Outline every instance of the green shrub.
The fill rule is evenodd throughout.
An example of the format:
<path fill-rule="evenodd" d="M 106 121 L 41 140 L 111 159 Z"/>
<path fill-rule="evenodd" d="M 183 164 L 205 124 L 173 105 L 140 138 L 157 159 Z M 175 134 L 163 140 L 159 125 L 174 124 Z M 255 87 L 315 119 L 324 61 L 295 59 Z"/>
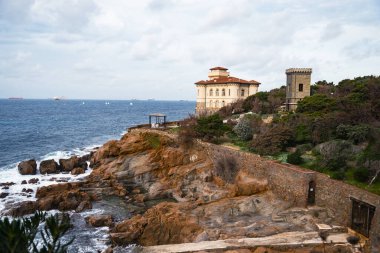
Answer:
<path fill-rule="evenodd" d="M 369 170 L 367 168 L 359 167 L 361 168 L 356 168 L 353 173 L 353 175 L 354 179 L 360 182 L 367 182 L 369 180 L 370 174 Z"/>
<path fill-rule="evenodd" d="M 297 150 L 296 152 L 292 153 L 287 156 L 287 162 L 293 164 L 298 165 L 303 163 L 303 160 L 301 156 L 301 152 Z"/>
<path fill-rule="evenodd" d="M 336 109 L 336 101 L 333 99 L 325 95 L 319 94 L 315 94 L 315 95 L 307 97 L 306 97 L 302 100 L 298 102 L 297 109 L 296 111 L 299 113 L 309 113 L 324 112 L 328 112 L 332 111 Z"/>
<path fill-rule="evenodd" d="M 327 161 L 326 166 L 329 170 L 334 171 L 343 170 L 347 167 L 345 158 L 341 157 L 337 157 L 332 159 L 331 159 Z"/>
<path fill-rule="evenodd" d="M 248 140 L 252 139 L 253 135 L 253 131 L 250 117 L 246 116 L 241 119 L 240 120 L 233 129 L 233 130 L 236 134 L 241 140 Z"/>
<path fill-rule="evenodd" d="M 216 137 L 219 137 L 223 135 L 226 131 L 231 130 L 229 126 L 224 124 L 222 119 L 218 114 L 214 114 L 210 116 L 203 116 L 197 119 L 197 124 L 195 127 L 195 132 L 196 130 L 198 136 L 206 140 L 210 140 Z"/>
<path fill-rule="evenodd" d="M 364 141 L 367 139 L 369 132 L 369 127 L 365 125 L 350 125 L 340 124 L 336 129 L 337 136 L 340 138 L 353 141 L 356 144 Z"/>
<path fill-rule="evenodd" d="M 33 216 L 25 218 L 16 218 L 11 221 L 6 217 L 0 220 L 0 252 L 5 253 L 25 253 L 29 252 L 38 253 L 66 253 L 69 245 L 73 242 L 74 238 L 66 243 L 61 243 L 61 239 L 67 232 L 71 228 L 70 219 L 68 214 L 52 215 L 46 218 L 46 214 L 41 212 L 36 212 Z M 37 243 L 35 239 L 38 232 L 40 233 L 43 242 Z M 45 227 L 41 231 L 39 227 L 45 221 Z"/>
<path fill-rule="evenodd" d="M 345 172 L 341 170 L 337 171 L 334 171 L 331 175 L 332 180 L 333 179 L 340 180 L 344 180 L 345 178 Z"/>
<path fill-rule="evenodd" d="M 282 125 L 276 125 L 262 133 L 258 134 L 256 138 L 252 141 L 251 146 L 251 150 L 260 154 L 265 155 L 273 155 L 277 154 L 285 149 L 285 147 L 289 146 L 293 136 L 292 131 L 289 127 Z"/>

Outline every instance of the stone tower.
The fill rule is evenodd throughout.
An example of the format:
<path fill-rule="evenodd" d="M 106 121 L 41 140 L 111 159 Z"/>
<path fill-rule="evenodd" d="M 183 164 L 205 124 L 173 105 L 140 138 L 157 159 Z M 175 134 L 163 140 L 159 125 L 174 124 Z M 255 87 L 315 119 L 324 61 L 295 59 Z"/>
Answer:
<path fill-rule="evenodd" d="M 298 101 L 302 100 L 305 96 L 310 96 L 310 89 L 312 68 L 291 68 L 286 70 L 287 79 L 286 92 L 286 100 L 285 105 L 287 111 L 292 111 L 296 110 Z"/>

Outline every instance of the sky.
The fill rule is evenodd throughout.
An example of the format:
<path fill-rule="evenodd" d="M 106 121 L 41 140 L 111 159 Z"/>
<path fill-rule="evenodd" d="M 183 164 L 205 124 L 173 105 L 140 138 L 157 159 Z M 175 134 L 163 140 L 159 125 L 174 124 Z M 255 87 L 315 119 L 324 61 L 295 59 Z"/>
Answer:
<path fill-rule="evenodd" d="M 285 84 L 285 69 L 293 67 L 309 67 L 313 68 L 312 81 L 325 80 L 337 83 L 343 79 L 366 75 L 380 75 L 380 0 L 374 0 L 224 0 L 27 0 L 0 0 L 0 97 L 49 98 L 60 96 L 72 99 L 132 99 L 195 100 L 195 82 L 206 79 L 210 67 L 221 66 L 228 68 L 232 76 L 261 82 L 260 91 L 270 90 Z"/>

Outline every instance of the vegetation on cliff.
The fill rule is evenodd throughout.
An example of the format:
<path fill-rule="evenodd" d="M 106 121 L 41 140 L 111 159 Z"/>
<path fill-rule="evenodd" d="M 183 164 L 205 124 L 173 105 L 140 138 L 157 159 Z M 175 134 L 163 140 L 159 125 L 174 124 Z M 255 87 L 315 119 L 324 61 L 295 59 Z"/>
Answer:
<path fill-rule="evenodd" d="M 62 253 L 66 252 L 69 245 L 73 242 L 74 238 L 66 242 L 62 242 L 62 238 L 71 227 L 69 216 L 67 214 L 53 215 L 46 217 L 46 213 L 40 212 L 36 212 L 35 214 L 29 217 L 17 218 L 10 220 L 6 217 L 0 220 L 0 251 L 6 253 L 21 253 L 25 252 L 46 253 Z M 38 243 L 36 239 L 37 233 L 41 237 Z M 40 228 L 41 223 L 45 223 L 44 228 Z"/>
<path fill-rule="evenodd" d="M 285 87 L 255 94 L 242 101 L 238 101 L 221 109 L 214 115 L 202 117 L 193 123 L 192 129 L 195 136 L 218 143 L 223 142 L 230 142 L 247 150 L 264 155 L 277 156 L 283 154 L 288 154 L 287 162 L 296 164 L 328 174 L 335 178 L 363 187 L 380 194 L 380 77 L 372 76 L 366 76 L 343 80 L 336 85 L 325 80 L 316 82 L 311 88 L 312 95 L 300 101 L 295 112 L 287 113 L 280 110 L 285 101 Z M 214 122 L 207 125 L 203 122 Z M 227 124 L 222 123 L 223 118 Z"/>

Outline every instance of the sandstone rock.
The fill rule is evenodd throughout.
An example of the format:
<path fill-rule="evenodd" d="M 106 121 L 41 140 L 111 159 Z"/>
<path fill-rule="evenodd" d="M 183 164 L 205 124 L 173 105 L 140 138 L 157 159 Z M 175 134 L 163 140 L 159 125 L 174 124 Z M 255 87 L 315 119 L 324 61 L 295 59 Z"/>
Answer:
<path fill-rule="evenodd" d="M 4 198 L 8 196 L 9 194 L 10 193 L 3 192 L 1 193 L 0 194 L 0 198 Z"/>
<path fill-rule="evenodd" d="M 53 160 L 55 159 L 50 159 L 52 160 L 45 160 L 40 163 L 40 173 L 43 174 L 50 174 L 59 173 L 60 169 L 58 164 Z"/>
<path fill-rule="evenodd" d="M 29 193 L 35 192 L 32 190 L 34 189 L 28 189 L 24 188 L 23 187 L 22 192 Z"/>
<path fill-rule="evenodd" d="M 181 208 L 189 208 L 189 205 L 178 205 L 174 203 L 164 202 L 147 210 L 144 216 L 137 215 L 116 225 L 114 230 L 112 230 L 111 237 L 112 241 L 117 244 L 122 244 L 137 243 L 144 246 L 155 245 L 179 243 L 192 242 L 203 230 L 197 223 L 195 218 L 185 214 Z"/>
<path fill-rule="evenodd" d="M 72 175 L 77 175 L 85 173 L 85 170 L 83 168 L 79 167 L 72 169 L 71 172 Z"/>
<path fill-rule="evenodd" d="M 29 182 L 27 183 L 32 184 L 36 184 L 40 181 L 39 180 L 38 178 L 33 178 L 27 181 Z"/>
<path fill-rule="evenodd" d="M 92 226 L 94 227 L 111 226 L 113 222 L 112 220 L 112 216 L 110 215 L 91 215 L 93 216 L 86 217 L 86 222 Z"/>
<path fill-rule="evenodd" d="M 37 165 L 35 160 L 34 159 L 30 159 L 32 160 L 24 161 L 18 164 L 18 170 L 20 174 L 25 175 L 35 175 L 37 171 Z"/>
<path fill-rule="evenodd" d="M 65 172 L 69 172 L 73 169 L 78 166 L 78 160 L 79 160 L 77 156 L 73 156 L 67 159 L 59 159 L 59 163 L 61 167 L 61 170 Z"/>
<path fill-rule="evenodd" d="M 85 201 L 80 202 L 76 209 L 74 210 L 77 212 L 81 212 L 87 209 L 91 209 L 92 207 L 92 205 L 90 201 L 87 200 Z"/>
<path fill-rule="evenodd" d="M 21 216 L 33 213 L 36 211 L 38 206 L 36 202 L 34 201 L 25 201 L 17 203 L 16 204 L 12 206 L 8 212 L 7 211 L 6 215 L 17 216 Z"/>

